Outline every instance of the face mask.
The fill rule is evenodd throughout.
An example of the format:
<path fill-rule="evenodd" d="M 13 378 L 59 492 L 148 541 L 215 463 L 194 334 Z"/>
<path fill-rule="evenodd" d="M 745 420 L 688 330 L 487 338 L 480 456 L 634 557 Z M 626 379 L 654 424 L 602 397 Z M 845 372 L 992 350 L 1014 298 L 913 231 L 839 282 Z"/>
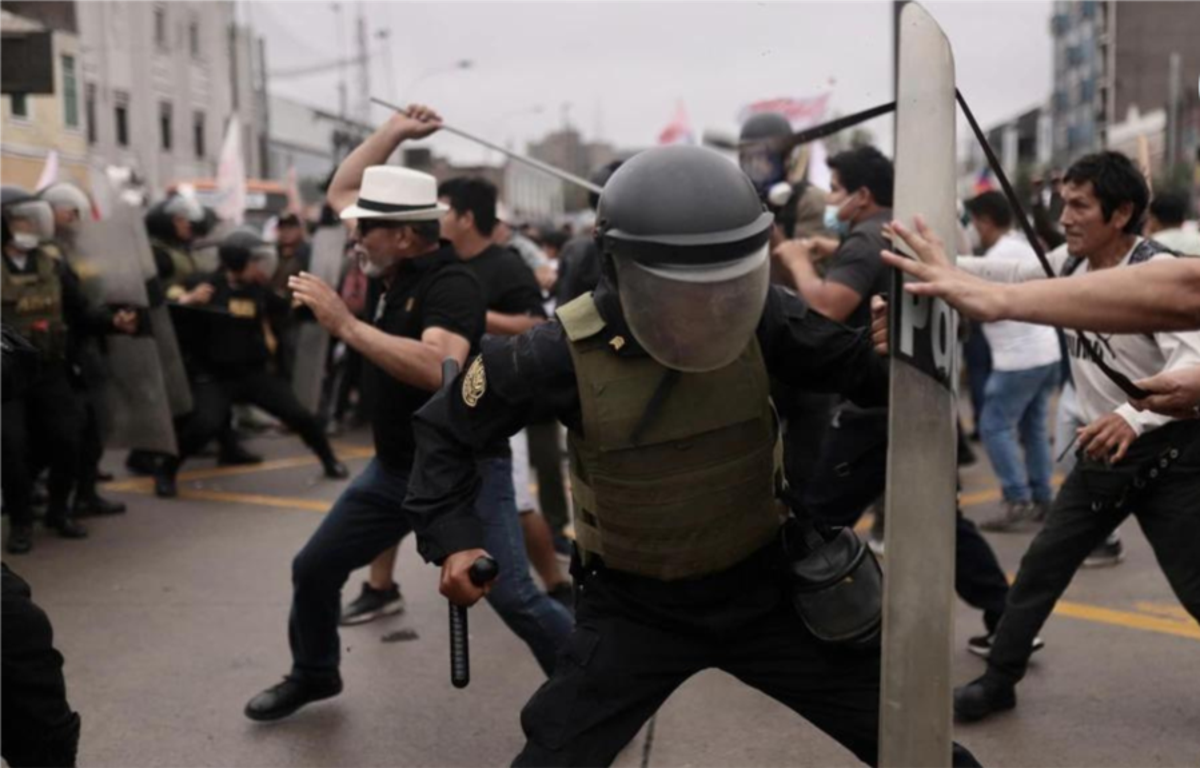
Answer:
<path fill-rule="evenodd" d="M 38 247 L 40 240 L 36 235 L 24 232 L 14 232 L 12 238 L 12 244 L 19 250 L 26 252 L 31 251 Z"/>
<path fill-rule="evenodd" d="M 838 213 L 841 207 L 834 205 L 826 205 L 824 213 L 824 228 L 836 234 L 840 237 L 847 236 L 849 229 L 849 224 L 838 218 Z"/>

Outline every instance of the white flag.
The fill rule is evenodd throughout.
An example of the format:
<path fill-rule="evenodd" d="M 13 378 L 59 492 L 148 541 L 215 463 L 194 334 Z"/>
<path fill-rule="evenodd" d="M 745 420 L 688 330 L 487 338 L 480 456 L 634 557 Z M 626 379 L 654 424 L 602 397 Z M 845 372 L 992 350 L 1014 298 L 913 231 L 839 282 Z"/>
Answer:
<path fill-rule="evenodd" d="M 44 189 L 57 182 L 59 173 L 59 157 L 56 150 L 51 150 L 48 155 L 41 174 L 36 185 L 35 192 L 39 192 Z"/>
<path fill-rule="evenodd" d="M 218 197 L 216 212 L 221 219 L 237 225 L 243 224 L 247 197 L 245 168 L 241 148 L 241 138 L 240 121 L 235 113 L 230 119 L 220 154 L 216 181 Z"/>

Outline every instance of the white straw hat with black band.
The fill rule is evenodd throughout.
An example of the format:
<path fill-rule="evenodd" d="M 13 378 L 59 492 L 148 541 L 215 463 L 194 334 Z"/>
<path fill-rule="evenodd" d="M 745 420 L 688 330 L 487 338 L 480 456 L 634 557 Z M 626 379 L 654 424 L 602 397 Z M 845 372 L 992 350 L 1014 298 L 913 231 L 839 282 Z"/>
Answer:
<path fill-rule="evenodd" d="M 406 168 L 390 166 L 372 166 L 365 170 L 357 201 L 339 214 L 341 219 L 378 219 L 398 221 L 426 221 L 439 219 L 449 208 L 438 202 L 436 179 L 431 175 Z"/>

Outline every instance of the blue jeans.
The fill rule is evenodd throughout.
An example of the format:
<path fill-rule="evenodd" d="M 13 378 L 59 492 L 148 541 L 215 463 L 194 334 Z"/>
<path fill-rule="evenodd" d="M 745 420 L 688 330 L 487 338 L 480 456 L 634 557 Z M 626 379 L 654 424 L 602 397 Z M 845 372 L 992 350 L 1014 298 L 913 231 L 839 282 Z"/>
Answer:
<path fill-rule="evenodd" d="M 1053 364 L 1017 371 L 992 371 L 987 384 L 980 427 L 982 440 L 1001 485 L 1004 499 L 1013 502 L 1050 502 L 1053 497 L 1050 483 L 1053 463 L 1048 432 L 1048 402 L 1059 380 L 1059 364 Z M 1020 455 L 1024 448 L 1024 462 Z"/>
<path fill-rule="evenodd" d="M 293 600 L 289 622 L 289 638 L 293 659 L 293 676 L 330 679 L 337 676 L 340 657 L 338 630 L 342 589 L 351 572 L 366 565 L 413 530 L 409 518 L 402 511 L 410 473 L 389 468 L 374 458 L 341 496 L 293 562 Z M 571 632 L 573 620 L 565 609 L 536 588 L 531 577 L 514 499 L 510 459 L 488 459 L 478 462 L 483 486 L 475 509 L 484 524 L 485 547 L 500 565 L 500 575 L 487 599 L 509 627 L 528 644 L 546 673 L 552 671 L 558 647 Z"/>

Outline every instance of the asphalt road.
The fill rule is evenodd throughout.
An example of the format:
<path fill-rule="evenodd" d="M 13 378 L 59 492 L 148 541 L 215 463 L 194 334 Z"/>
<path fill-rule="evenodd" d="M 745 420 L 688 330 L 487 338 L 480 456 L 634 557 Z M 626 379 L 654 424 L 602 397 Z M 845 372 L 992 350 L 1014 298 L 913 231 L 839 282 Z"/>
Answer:
<path fill-rule="evenodd" d="M 122 478 L 104 492 L 130 504 L 126 515 L 92 522 L 89 541 L 62 541 L 39 531 L 34 553 L 5 560 L 32 584 L 35 598 L 50 615 L 66 665 L 69 697 L 84 719 L 79 764 L 86 766 L 505 766 L 520 748 L 519 709 L 542 680 L 529 652 L 485 606 L 472 611 L 473 683 L 461 692 L 448 682 L 446 602 L 436 593 L 437 570 L 420 562 L 410 539 L 402 548 L 399 579 L 408 604 L 406 614 L 342 631 L 344 694 L 273 725 L 252 724 L 241 713 L 246 700 L 289 670 L 286 623 L 290 594 L 290 561 L 346 483 L 320 480 L 318 466 L 293 437 L 268 437 L 251 442 L 270 459 L 256 468 L 215 469 L 210 458 L 189 463 L 178 501 L 156 500 L 147 481 Z M 1042 634 L 1047 643 L 1019 691 L 1019 708 L 985 723 L 958 727 L 955 735 L 990 766 L 1200 766 L 1200 627 L 1179 607 L 1135 522 L 1123 526 L 1128 559 L 1119 567 L 1081 572 Z M 782 706 L 717 671 L 697 675 L 676 693 L 617 763 L 624 766 L 712 766 L 855 765 L 851 755 Z M 998 495 L 989 470 L 983 464 L 966 471 L 965 511 L 978 520 L 995 512 Z M 977 613 L 959 605 L 954 663 L 956 684 L 980 674 L 984 664 L 965 651 L 965 640 L 981 628 Z M 1014 573 L 1030 534 L 990 536 L 1006 569 Z M 340 443 L 351 467 L 358 471 L 370 456 L 366 434 Z M 349 581 L 347 600 L 357 594 L 361 573 Z M 400 629 L 414 630 L 415 640 L 396 639 Z"/>

